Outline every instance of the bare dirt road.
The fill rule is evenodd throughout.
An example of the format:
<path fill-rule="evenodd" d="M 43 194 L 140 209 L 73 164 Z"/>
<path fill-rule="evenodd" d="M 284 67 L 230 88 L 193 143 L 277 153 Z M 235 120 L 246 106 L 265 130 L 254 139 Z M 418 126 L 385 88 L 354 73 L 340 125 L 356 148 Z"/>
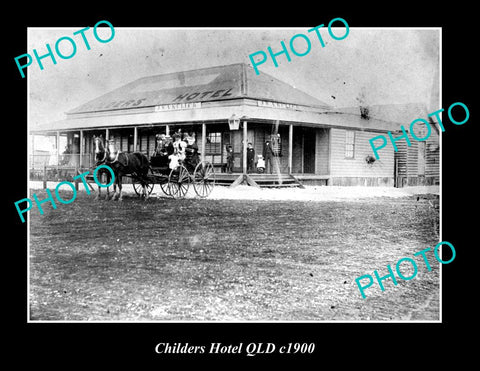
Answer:
<path fill-rule="evenodd" d="M 192 199 L 176 200 L 156 197 L 143 201 L 127 193 L 123 202 L 95 201 L 93 196 L 80 192 L 73 203 L 59 206 L 56 210 L 45 204 L 45 214 L 41 215 L 35 207 L 30 213 L 30 320 L 171 321 L 282 321 L 365 320 L 439 320 L 439 265 L 433 257 L 429 259 L 433 269 L 430 273 L 418 259 L 418 275 L 410 281 L 399 280 L 396 287 L 390 280 L 384 282 L 386 290 L 382 292 L 377 284 L 366 290 L 367 298 L 363 300 L 354 279 L 377 269 L 381 275 L 387 274 L 387 263 L 393 266 L 401 257 L 412 257 L 415 252 L 436 244 L 438 237 L 434 228 L 438 223 L 438 211 L 431 206 L 438 198 L 432 194 L 386 197 L 369 197 L 338 200 L 284 200 L 236 199 L 212 195 L 213 199 Z M 39 199 L 43 191 L 35 189 Z M 217 186 L 217 192 L 228 192 Z"/>

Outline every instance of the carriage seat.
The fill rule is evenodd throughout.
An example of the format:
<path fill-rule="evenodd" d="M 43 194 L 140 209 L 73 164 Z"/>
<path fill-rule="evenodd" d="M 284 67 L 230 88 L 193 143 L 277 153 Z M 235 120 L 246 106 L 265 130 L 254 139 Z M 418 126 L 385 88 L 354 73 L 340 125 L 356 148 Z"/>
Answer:
<path fill-rule="evenodd" d="M 162 155 L 158 154 L 154 156 L 153 155 L 150 159 L 150 162 L 151 166 L 156 167 L 168 167 L 169 165 L 169 160 L 167 155 Z"/>

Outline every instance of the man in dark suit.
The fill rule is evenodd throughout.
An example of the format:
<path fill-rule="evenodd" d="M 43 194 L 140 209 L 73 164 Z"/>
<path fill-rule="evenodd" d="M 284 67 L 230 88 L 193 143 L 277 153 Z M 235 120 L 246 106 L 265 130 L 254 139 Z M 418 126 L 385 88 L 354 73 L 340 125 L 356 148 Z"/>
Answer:
<path fill-rule="evenodd" d="M 271 144 L 269 140 L 267 140 L 264 145 L 263 152 L 263 157 L 265 161 L 265 172 L 268 173 L 272 174 L 272 170 L 273 166 L 272 160 L 274 156 L 274 153 Z"/>
<path fill-rule="evenodd" d="M 231 145 L 227 145 L 226 147 L 227 155 L 227 166 L 226 170 L 229 174 L 233 173 L 234 157 L 233 149 Z"/>
<path fill-rule="evenodd" d="M 252 145 L 252 143 L 248 143 L 247 152 L 247 173 L 252 173 L 254 169 L 255 153 L 255 151 Z"/>

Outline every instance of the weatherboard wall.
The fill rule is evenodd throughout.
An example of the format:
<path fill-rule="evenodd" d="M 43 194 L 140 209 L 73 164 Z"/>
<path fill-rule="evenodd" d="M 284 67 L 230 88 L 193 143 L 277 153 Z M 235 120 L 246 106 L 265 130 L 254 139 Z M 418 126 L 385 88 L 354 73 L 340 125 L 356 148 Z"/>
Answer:
<path fill-rule="evenodd" d="M 375 132 L 362 131 L 354 130 L 354 154 L 353 158 L 345 158 L 346 136 L 346 130 L 342 129 L 332 128 L 330 131 L 330 174 L 333 184 L 344 185 L 362 185 L 362 182 L 371 183 L 372 181 L 365 178 L 377 178 L 378 185 L 384 183 L 389 185 L 393 183 L 394 169 L 394 152 L 392 147 L 385 147 L 380 153 L 380 159 L 371 164 L 367 164 L 365 159 L 367 155 L 373 155 L 369 140 L 380 134 Z"/>
<path fill-rule="evenodd" d="M 396 143 L 398 150 L 395 154 L 395 159 L 397 163 L 397 185 L 400 187 L 407 185 L 421 185 L 438 184 L 440 179 L 440 158 L 439 137 L 436 131 L 432 130 L 431 134 L 424 145 L 410 138 L 410 146 L 408 146 L 406 140 L 400 140 Z M 418 152 L 423 151 L 423 156 Z"/>

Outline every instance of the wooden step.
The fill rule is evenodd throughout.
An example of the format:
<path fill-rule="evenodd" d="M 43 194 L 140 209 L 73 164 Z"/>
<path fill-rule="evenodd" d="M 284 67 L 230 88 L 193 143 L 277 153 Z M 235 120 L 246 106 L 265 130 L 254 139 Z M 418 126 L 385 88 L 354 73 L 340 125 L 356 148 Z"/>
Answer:
<path fill-rule="evenodd" d="M 288 175 L 255 175 L 249 174 L 249 176 L 253 179 L 264 179 L 268 180 L 283 179 L 292 179 L 292 177 Z"/>
<path fill-rule="evenodd" d="M 287 187 L 294 188 L 299 187 L 301 186 L 297 183 L 292 183 L 288 184 L 262 184 L 261 187 L 264 188 L 289 188 Z"/>
<path fill-rule="evenodd" d="M 260 185 L 261 184 L 296 184 L 298 183 L 293 180 L 285 181 L 261 181 L 255 180 L 256 183 Z"/>
<path fill-rule="evenodd" d="M 292 176 L 288 174 L 248 174 L 249 179 L 255 183 L 250 184 L 251 186 L 255 186 L 255 184 L 261 188 L 294 188 L 296 187 L 303 188 L 303 185 L 299 182 Z M 242 174 L 234 173 L 236 174 L 220 173 L 216 173 L 215 176 L 215 184 L 221 186 L 232 186 L 235 181 L 241 181 Z M 244 180 L 241 184 L 247 184 Z"/>
<path fill-rule="evenodd" d="M 269 183 L 276 184 L 281 184 L 296 183 L 296 181 L 294 180 L 262 180 L 252 179 L 258 184 L 271 184 Z"/>

